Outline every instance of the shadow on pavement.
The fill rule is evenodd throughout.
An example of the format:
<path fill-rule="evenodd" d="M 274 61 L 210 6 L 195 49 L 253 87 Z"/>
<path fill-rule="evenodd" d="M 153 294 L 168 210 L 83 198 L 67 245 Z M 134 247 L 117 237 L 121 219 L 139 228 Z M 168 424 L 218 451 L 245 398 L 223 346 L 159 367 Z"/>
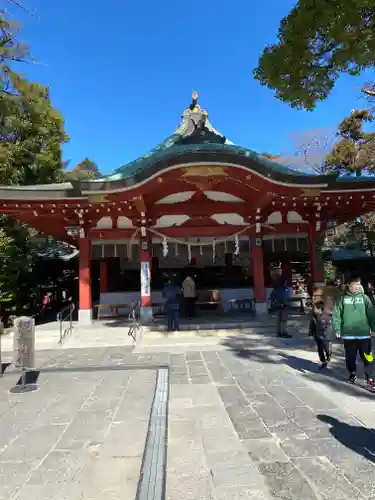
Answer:
<path fill-rule="evenodd" d="M 342 422 L 331 416 L 321 414 L 316 417 L 322 422 L 327 423 L 330 427 L 330 432 L 335 439 L 347 448 L 354 451 L 368 460 L 375 463 L 375 434 L 374 429 L 370 429 L 360 426 L 355 426 Z"/>
<path fill-rule="evenodd" d="M 374 395 L 366 391 L 365 387 L 362 385 L 351 385 L 347 383 L 347 373 L 344 367 L 332 365 L 328 370 L 323 371 L 319 369 L 319 364 L 315 363 L 310 360 L 283 353 L 279 353 L 283 363 L 297 371 L 299 371 L 304 377 L 321 382 L 327 385 L 333 390 L 343 392 L 349 395 L 361 398 L 374 400 Z M 358 375 L 363 377 L 363 368 L 358 362 Z"/>
<path fill-rule="evenodd" d="M 374 399 L 374 395 L 367 392 L 363 386 L 355 386 L 351 385 L 346 382 L 347 377 L 343 357 L 339 355 L 336 356 L 329 369 L 325 371 L 319 370 L 319 363 L 291 354 L 294 350 L 312 352 L 316 352 L 316 348 L 315 343 L 310 342 L 305 338 L 284 339 L 270 338 L 266 338 L 267 344 L 262 343 L 257 339 L 251 338 L 243 334 L 229 336 L 222 340 L 221 344 L 233 352 L 235 356 L 244 360 L 248 360 L 266 365 L 285 365 L 300 373 L 305 378 L 311 381 L 317 381 L 325 384 L 335 391 L 339 391 L 351 396 L 355 396 L 365 399 Z M 358 362 L 358 374 L 360 378 L 363 374 L 363 366 Z"/>

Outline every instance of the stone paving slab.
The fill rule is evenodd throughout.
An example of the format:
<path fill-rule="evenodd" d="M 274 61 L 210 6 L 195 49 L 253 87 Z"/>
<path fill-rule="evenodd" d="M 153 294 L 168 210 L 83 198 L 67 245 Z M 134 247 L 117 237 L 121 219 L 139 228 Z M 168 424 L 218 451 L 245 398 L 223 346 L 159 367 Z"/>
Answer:
<path fill-rule="evenodd" d="M 41 373 L 38 392 L 23 394 L 12 394 L 8 392 L 12 384 L 13 373 L 0 379 L 1 412 L 0 417 L 0 499 L 57 500 L 106 499 L 135 498 L 140 472 L 156 378 L 156 370 L 132 371 L 94 371 L 88 372 L 61 371 Z"/>
<path fill-rule="evenodd" d="M 333 400 L 320 393 L 319 387 L 313 387 L 310 380 L 305 380 L 302 373 L 293 370 L 283 362 L 281 357 L 267 349 L 250 351 L 195 351 L 171 355 L 171 420 L 190 419 L 194 424 L 194 431 L 185 434 L 191 441 L 183 443 L 186 448 L 193 443 L 200 461 L 199 444 L 200 438 L 202 443 L 201 453 L 205 455 L 205 466 L 209 472 L 193 480 L 192 490 L 182 498 L 193 498 L 201 493 L 211 475 L 211 494 L 203 498 L 279 498 L 288 499 L 369 498 L 373 494 L 375 478 L 375 434 L 361 425 L 359 420 L 339 406 L 337 399 Z M 175 484 L 175 477 L 168 480 L 170 499 L 174 500 L 181 492 Z M 203 399 L 188 391 L 195 388 L 199 377 L 206 382 L 198 387 Z M 334 471 L 335 484 L 330 484 L 330 476 L 325 474 L 323 470 Z M 222 404 L 213 395 L 206 387 L 215 387 Z M 210 416 L 209 408 L 215 408 L 215 416 Z M 184 432 L 181 427 L 180 442 L 184 440 Z"/>
<path fill-rule="evenodd" d="M 118 499 L 135 497 L 155 383 L 155 367 L 168 365 L 170 369 L 170 390 L 168 424 L 167 500 L 274 499 L 372 499 L 375 489 L 375 435 L 373 431 L 374 396 L 341 382 L 342 360 L 340 346 L 335 346 L 336 359 L 329 374 L 323 375 L 318 372 L 314 347 L 305 337 L 283 342 L 266 335 L 241 334 L 226 338 L 192 343 L 185 339 L 179 344 L 180 351 L 164 350 L 161 342 L 156 353 L 139 345 L 135 351 L 126 346 L 103 346 L 38 352 L 38 361 L 42 367 L 38 392 L 22 395 L 12 395 L 7 392 L 18 376 L 10 371 L 0 382 L 0 500 L 21 498 L 62 500 L 84 498 Z M 58 476 L 60 487 L 54 487 Z"/>

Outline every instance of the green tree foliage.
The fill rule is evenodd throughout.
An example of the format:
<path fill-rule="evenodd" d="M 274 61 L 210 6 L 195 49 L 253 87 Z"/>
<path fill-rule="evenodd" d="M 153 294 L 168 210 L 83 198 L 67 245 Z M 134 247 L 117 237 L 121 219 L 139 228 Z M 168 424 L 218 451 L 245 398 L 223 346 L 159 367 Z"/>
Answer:
<path fill-rule="evenodd" d="M 49 96 L 48 89 L 36 83 L 31 83 L 16 73 L 7 69 L 7 89 L 0 88 L 0 184 L 30 184 L 51 183 L 62 179 L 62 167 L 61 146 L 67 139 L 64 129 L 63 119 L 59 112 L 52 107 Z"/>
<path fill-rule="evenodd" d="M 375 0 L 300 0 L 285 18 L 281 20 L 278 32 L 277 43 L 267 46 L 261 55 L 258 66 L 254 71 L 255 78 L 262 84 L 274 90 L 278 98 L 296 108 L 314 109 L 317 102 L 326 99 L 341 73 L 357 75 L 366 68 L 373 68 L 375 64 Z"/>
<path fill-rule="evenodd" d="M 31 254 L 31 250 L 33 247 L 32 234 L 25 225 L 19 223 L 3 215 L 0 218 L 0 301 L 1 315 L 15 311 L 18 306 L 29 308 L 31 307 L 35 297 L 35 277 L 33 273 L 35 261 Z"/>
<path fill-rule="evenodd" d="M 86 158 L 78 164 L 70 171 L 66 172 L 65 176 L 67 180 L 88 180 L 100 178 L 101 174 L 96 163 L 92 161 Z"/>
<path fill-rule="evenodd" d="M 30 60 L 28 48 L 17 40 L 18 31 L 5 16 L 4 12 L 0 11 L 0 184 L 7 185 L 41 184 L 55 182 L 63 179 L 64 172 L 62 167 L 61 146 L 67 140 L 62 116 L 52 107 L 48 89 L 37 83 L 31 83 L 14 71 L 14 64 Z M 35 259 L 32 255 L 35 231 L 20 222 L 1 214 L 0 219 L 0 315 L 6 315 L 16 307 L 21 311 L 25 308 L 30 308 L 34 300 L 32 291 L 37 288 L 34 272 Z"/>
<path fill-rule="evenodd" d="M 346 118 L 340 123 L 337 134 L 339 140 L 334 146 L 332 151 L 327 156 L 325 162 L 325 167 L 327 171 L 342 174 L 354 174 L 360 177 L 364 170 L 369 173 L 375 173 L 375 133 L 371 132 L 365 132 L 363 128 L 365 124 L 373 120 L 371 113 L 367 110 L 353 110 L 350 116 Z"/>
<path fill-rule="evenodd" d="M 330 153 L 326 156 L 325 167 L 328 172 L 333 172 L 340 175 L 343 174 L 355 175 L 359 177 L 365 172 L 369 174 L 375 174 L 375 133 L 371 132 L 365 132 L 363 129 L 366 123 L 372 122 L 373 118 L 372 114 L 367 110 L 353 110 L 350 116 L 344 119 L 339 125 L 337 134 L 338 140 Z M 331 243 L 342 245 L 351 249 L 362 249 L 369 252 L 370 256 L 374 256 L 375 248 L 375 213 L 371 212 L 362 216 L 358 219 L 341 225 L 335 230 Z"/>

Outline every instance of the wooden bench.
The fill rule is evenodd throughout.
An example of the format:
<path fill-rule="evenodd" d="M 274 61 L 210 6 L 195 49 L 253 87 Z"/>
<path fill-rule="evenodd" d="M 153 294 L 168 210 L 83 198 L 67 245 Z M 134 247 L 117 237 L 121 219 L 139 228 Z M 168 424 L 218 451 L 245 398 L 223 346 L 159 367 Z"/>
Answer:
<path fill-rule="evenodd" d="M 97 319 L 108 318 L 114 317 L 127 316 L 132 308 L 132 306 L 128 304 L 99 304 L 96 306 L 97 310 Z M 125 309 L 128 311 L 125 313 L 119 312 L 120 309 Z"/>
<path fill-rule="evenodd" d="M 195 303 L 197 307 L 207 308 L 212 309 L 217 309 L 221 307 L 220 290 L 197 290 L 197 299 Z"/>

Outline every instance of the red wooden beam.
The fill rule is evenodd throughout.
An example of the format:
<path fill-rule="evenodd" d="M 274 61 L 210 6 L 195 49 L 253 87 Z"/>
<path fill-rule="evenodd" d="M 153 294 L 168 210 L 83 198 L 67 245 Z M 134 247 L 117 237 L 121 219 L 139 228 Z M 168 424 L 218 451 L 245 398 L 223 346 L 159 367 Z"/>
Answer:
<path fill-rule="evenodd" d="M 221 225 L 200 227 L 184 226 L 177 227 L 157 228 L 155 234 L 151 229 L 149 233 L 158 238 L 158 234 L 163 236 L 179 238 L 198 237 L 229 237 L 240 231 L 244 230 L 244 226 Z M 136 228 L 129 229 L 92 229 L 90 232 L 90 238 L 98 240 L 107 240 L 126 239 L 130 238 L 135 234 Z M 306 233 L 308 229 L 308 224 L 276 224 L 274 225 L 262 226 L 262 234 L 276 234 L 280 233 L 295 234 Z M 256 236 L 255 223 L 241 234 Z"/>

